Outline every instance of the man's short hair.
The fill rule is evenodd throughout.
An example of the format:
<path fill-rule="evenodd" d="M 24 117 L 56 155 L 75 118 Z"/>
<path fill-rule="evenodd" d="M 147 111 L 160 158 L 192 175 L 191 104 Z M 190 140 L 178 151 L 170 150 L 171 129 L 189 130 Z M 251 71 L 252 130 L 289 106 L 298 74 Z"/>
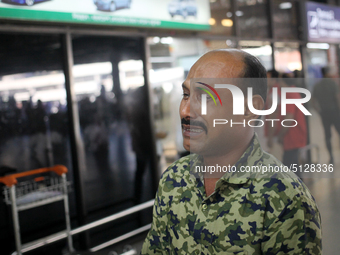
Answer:
<path fill-rule="evenodd" d="M 259 95 L 263 98 L 264 102 L 266 102 L 267 92 L 267 73 L 265 68 L 261 63 L 258 58 L 250 54 L 245 52 L 244 57 L 245 68 L 243 73 L 243 77 L 241 78 L 256 78 L 251 81 L 250 85 L 253 89 L 253 95 Z M 247 84 L 248 86 L 248 81 Z"/>

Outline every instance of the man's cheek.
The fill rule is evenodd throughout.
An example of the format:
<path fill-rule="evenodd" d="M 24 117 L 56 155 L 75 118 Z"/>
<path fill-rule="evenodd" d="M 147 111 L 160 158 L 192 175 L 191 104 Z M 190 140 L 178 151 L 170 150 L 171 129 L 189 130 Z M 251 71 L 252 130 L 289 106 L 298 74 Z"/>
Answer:
<path fill-rule="evenodd" d="M 216 119 L 213 121 L 213 125 L 210 126 L 210 131 L 208 128 L 208 133 L 211 135 L 215 134 L 216 135 L 222 135 L 225 131 L 226 133 L 226 128 L 228 128 L 228 120 L 222 119 Z"/>

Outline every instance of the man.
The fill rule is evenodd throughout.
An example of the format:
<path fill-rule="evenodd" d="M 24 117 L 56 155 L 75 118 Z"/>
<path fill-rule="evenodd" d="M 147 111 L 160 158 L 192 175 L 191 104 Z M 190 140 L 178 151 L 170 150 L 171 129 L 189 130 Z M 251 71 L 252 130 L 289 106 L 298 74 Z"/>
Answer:
<path fill-rule="evenodd" d="M 314 200 L 306 187 L 289 173 L 280 175 L 284 178 L 253 178 L 249 175 L 243 175 L 239 170 L 247 166 L 279 166 L 280 162 L 262 150 L 252 127 L 239 125 L 231 127 L 224 125 L 213 125 L 213 118 L 233 119 L 235 123 L 259 118 L 245 107 L 244 115 L 233 115 L 233 98 L 229 89 L 216 89 L 222 101 L 215 108 L 213 100 L 206 101 L 209 114 L 203 115 L 195 93 L 203 89 L 189 89 L 194 85 L 193 81 L 209 78 L 266 78 L 265 69 L 256 58 L 240 50 L 216 50 L 203 55 L 193 66 L 183 84 L 183 97 L 180 107 L 180 116 L 182 120 L 184 147 L 194 153 L 178 160 L 165 171 L 161 179 L 155 201 L 152 226 L 146 238 L 141 254 L 293 254 L 321 254 L 321 235 L 320 216 Z M 252 102 L 255 109 L 263 109 L 266 96 L 266 83 L 254 81 Z M 200 164 L 207 166 L 217 165 L 222 166 L 231 165 L 237 169 L 236 174 L 217 172 L 212 174 L 192 171 Z M 241 83 L 240 88 L 244 90 Z"/>
<path fill-rule="evenodd" d="M 340 118 L 339 97 L 339 93 L 338 86 L 331 78 L 331 69 L 328 67 L 323 67 L 321 70 L 324 78 L 319 82 L 315 85 L 312 96 L 313 107 L 317 110 L 321 117 L 323 125 L 327 149 L 329 153 L 330 158 L 329 163 L 333 165 L 334 161 L 331 140 L 331 128 L 333 125 L 340 136 Z"/>
<path fill-rule="evenodd" d="M 286 108 L 286 119 L 295 119 L 299 124 L 294 127 L 282 127 L 278 135 L 279 141 L 283 146 L 284 151 L 283 158 L 283 164 L 287 166 L 296 165 L 296 167 L 299 163 L 299 149 L 305 147 L 307 143 L 307 126 L 305 117 L 303 113 L 299 110 L 297 106 L 293 104 L 288 104 Z M 289 74 L 284 74 L 282 77 L 282 87 L 295 87 L 294 80 Z M 288 99 L 301 99 L 301 93 L 296 92 L 292 93 L 288 93 L 287 96 Z"/>

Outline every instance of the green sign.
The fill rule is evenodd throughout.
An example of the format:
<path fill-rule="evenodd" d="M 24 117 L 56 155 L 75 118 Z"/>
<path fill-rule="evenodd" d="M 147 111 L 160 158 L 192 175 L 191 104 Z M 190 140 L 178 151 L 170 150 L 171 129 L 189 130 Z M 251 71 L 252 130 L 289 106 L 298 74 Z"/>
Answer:
<path fill-rule="evenodd" d="M 52 0 L 48 1 L 38 0 L 9 0 L 5 1 L 0 2 L 0 18 L 20 20 L 45 21 L 71 23 L 96 24 L 113 25 L 139 27 L 172 28 L 180 29 L 209 30 L 210 27 L 208 23 L 210 16 L 209 2 L 206 0 L 142 0 Z"/>

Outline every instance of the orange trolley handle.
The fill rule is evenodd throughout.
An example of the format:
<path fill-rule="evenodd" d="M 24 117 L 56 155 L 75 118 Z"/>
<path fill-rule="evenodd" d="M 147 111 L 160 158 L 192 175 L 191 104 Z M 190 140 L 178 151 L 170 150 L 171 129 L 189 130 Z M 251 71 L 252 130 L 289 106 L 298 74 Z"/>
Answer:
<path fill-rule="evenodd" d="M 10 175 L 6 176 L 0 178 L 0 182 L 4 184 L 9 187 L 13 186 L 14 185 L 18 183 L 17 178 L 25 177 L 27 176 L 34 175 L 42 173 L 49 172 L 53 171 L 54 172 L 60 176 L 63 174 L 68 172 L 67 168 L 65 166 L 61 165 L 54 165 L 56 166 L 43 168 L 38 169 Z"/>

